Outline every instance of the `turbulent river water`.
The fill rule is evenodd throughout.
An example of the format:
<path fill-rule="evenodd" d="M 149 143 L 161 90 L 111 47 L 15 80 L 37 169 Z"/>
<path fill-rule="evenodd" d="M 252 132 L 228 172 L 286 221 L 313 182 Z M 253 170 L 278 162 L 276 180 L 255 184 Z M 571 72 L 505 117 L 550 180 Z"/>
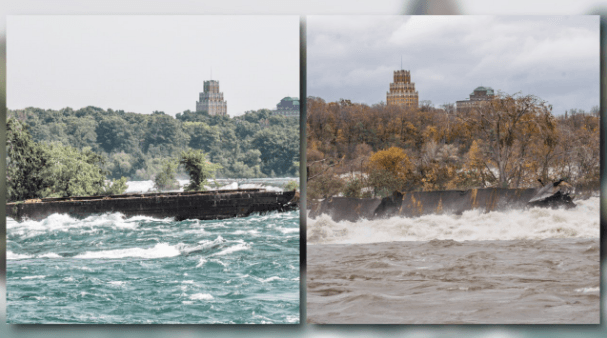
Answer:
<path fill-rule="evenodd" d="M 94 215 L 82 220 L 63 215 L 55 214 L 39 222 L 7 220 L 7 321 L 12 324 L 21 323 L 225 323 L 290 324 L 299 323 L 299 212 L 294 211 L 214 221 L 159 219 L 147 217 L 124 218 L 121 214 Z"/>
<path fill-rule="evenodd" d="M 325 215 L 307 221 L 307 316 L 310 323 L 401 323 L 447 324 L 451 323 L 590 324 L 600 322 L 600 242 L 599 197 L 576 202 L 578 207 L 569 210 L 537 208 L 487 213 L 468 211 L 460 215 L 430 215 L 419 217 L 335 222 Z"/>

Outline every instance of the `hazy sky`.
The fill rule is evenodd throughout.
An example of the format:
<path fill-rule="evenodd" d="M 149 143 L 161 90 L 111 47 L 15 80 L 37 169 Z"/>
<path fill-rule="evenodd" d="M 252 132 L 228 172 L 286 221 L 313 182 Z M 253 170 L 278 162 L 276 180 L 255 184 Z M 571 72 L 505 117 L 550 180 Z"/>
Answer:
<path fill-rule="evenodd" d="M 151 113 L 156 110 L 172 115 L 189 109 L 195 111 L 199 93 L 203 91 L 203 82 L 211 78 L 218 80 L 228 106 L 228 114 L 232 116 L 263 108 L 275 109 L 277 103 L 285 96 L 299 96 L 299 16 L 12 16 L 8 18 L 7 37 L 7 105 L 9 109 L 19 109 L 32 106 L 46 109 L 77 108 L 91 106 L 141 113 Z"/>
<path fill-rule="evenodd" d="M 385 101 L 389 85 L 393 80 L 393 71 L 399 69 L 402 60 L 403 69 L 410 70 L 420 100 L 430 100 L 436 106 L 466 99 L 475 88 L 482 85 L 510 94 L 519 92 L 538 96 L 552 105 L 554 114 L 563 114 L 565 110 L 573 108 L 588 110 L 600 104 L 599 16 L 422 16 L 309 16 L 307 20 L 307 94 L 332 101 L 342 98 L 369 104 Z"/>

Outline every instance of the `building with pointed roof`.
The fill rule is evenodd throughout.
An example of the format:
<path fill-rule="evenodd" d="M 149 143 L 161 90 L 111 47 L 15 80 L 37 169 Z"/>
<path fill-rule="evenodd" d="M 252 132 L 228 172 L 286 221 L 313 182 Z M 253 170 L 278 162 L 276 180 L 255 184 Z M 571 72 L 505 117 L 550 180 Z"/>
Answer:
<path fill-rule="evenodd" d="M 227 115 L 227 103 L 223 97 L 223 93 L 219 91 L 219 81 L 213 80 L 204 81 L 204 92 L 199 93 L 199 100 L 196 104 L 196 112 L 205 112 L 211 115 Z"/>
<path fill-rule="evenodd" d="M 398 70 L 394 72 L 394 82 L 390 84 L 390 91 L 388 92 L 386 101 L 388 105 L 401 105 L 401 106 L 417 108 L 419 104 L 418 92 L 415 89 L 415 84 L 411 82 L 411 75 L 409 70 Z"/>

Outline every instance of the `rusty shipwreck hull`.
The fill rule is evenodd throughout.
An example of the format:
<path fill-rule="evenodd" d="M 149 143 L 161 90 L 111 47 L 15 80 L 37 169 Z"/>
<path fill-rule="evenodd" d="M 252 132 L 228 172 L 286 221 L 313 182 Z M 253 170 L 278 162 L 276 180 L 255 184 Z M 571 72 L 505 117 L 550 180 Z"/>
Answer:
<path fill-rule="evenodd" d="M 208 220 L 247 216 L 255 212 L 263 213 L 273 211 L 286 211 L 295 209 L 297 205 L 296 191 L 284 192 L 272 192 L 259 189 L 248 189 L 244 190 L 232 190 L 201 192 L 158 193 L 148 194 L 130 194 L 106 196 L 54 198 L 6 204 L 6 215 L 18 221 L 26 219 L 41 220 L 55 213 L 66 214 L 76 218 L 84 218 L 94 214 L 115 213 L 121 213 L 127 217 L 138 216 L 147 216 L 161 218 L 172 217 L 177 220 L 192 219 Z"/>
<path fill-rule="evenodd" d="M 485 189 L 474 189 L 463 191 L 408 192 L 381 199 L 377 198 L 357 198 L 335 197 L 327 199 L 317 203 L 311 203 L 309 217 L 316 218 L 322 214 L 326 214 L 336 221 L 348 220 L 355 221 L 361 218 L 374 219 L 396 216 L 409 217 L 414 217 L 431 214 L 460 214 L 468 210 L 479 209 L 485 212 L 512 209 L 522 209 L 528 206 L 528 202 L 536 195 L 538 189 L 517 189 L 487 188 Z"/>

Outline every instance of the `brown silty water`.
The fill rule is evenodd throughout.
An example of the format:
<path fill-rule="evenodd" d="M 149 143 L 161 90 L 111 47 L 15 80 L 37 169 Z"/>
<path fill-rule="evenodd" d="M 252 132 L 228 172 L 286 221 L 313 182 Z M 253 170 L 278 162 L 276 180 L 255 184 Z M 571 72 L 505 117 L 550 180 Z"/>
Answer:
<path fill-rule="evenodd" d="M 430 215 L 417 218 L 393 218 L 382 220 L 347 222 L 335 222 L 326 217 L 308 220 L 307 279 L 307 319 L 309 323 L 360 324 L 382 323 L 396 324 L 600 324 L 600 282 L 599 197 L 578 202 L 578 207 L 568 210 L 536 209 L 489 213 L 468 211 L 461 215 Z"/>

